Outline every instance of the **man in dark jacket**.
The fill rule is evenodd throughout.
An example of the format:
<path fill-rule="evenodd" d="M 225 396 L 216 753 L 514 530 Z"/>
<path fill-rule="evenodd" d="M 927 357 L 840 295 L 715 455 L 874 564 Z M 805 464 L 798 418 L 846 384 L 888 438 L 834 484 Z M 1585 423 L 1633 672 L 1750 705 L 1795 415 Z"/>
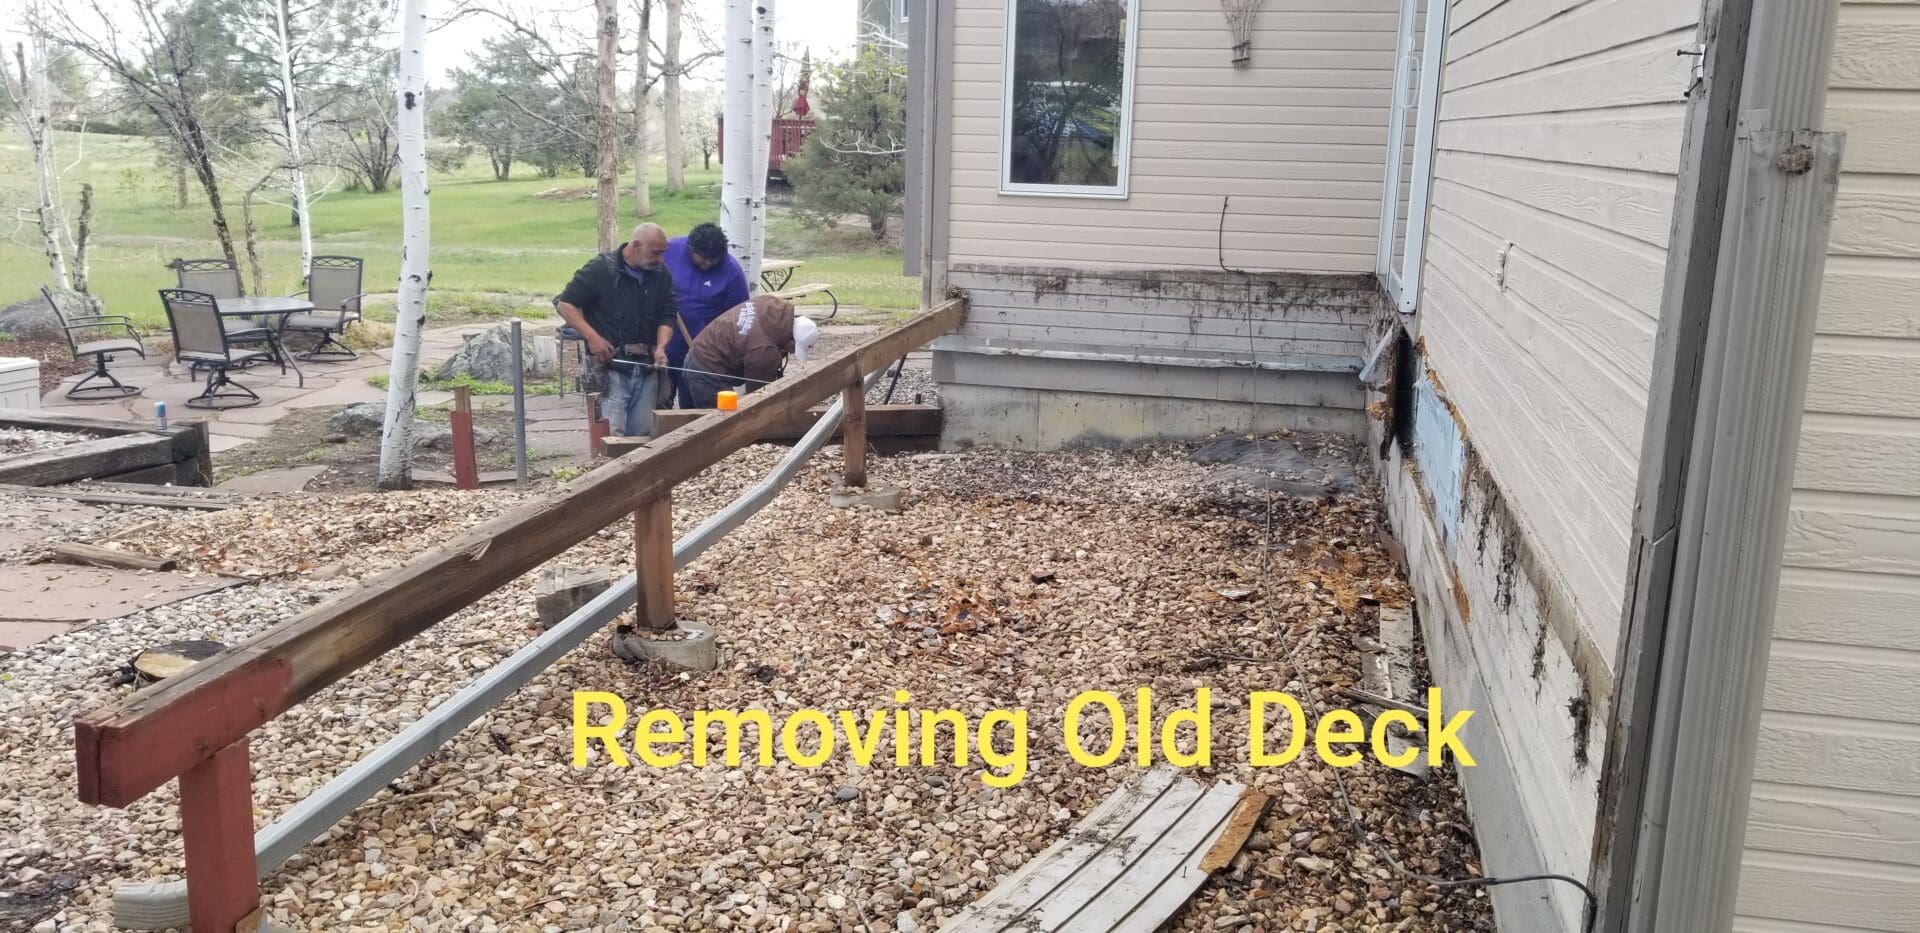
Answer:
<path fill-rule="evenodd" d="M 687 356 L 686 385 L 694 408 L 714 408 L 717 392 L 742 383 L 748 393 L 780 377 L 787 355 L 792 355 L 797 363 L 805 364 L 818 330 L 813 321 L 796 315 L 793 303 L 763 294 L 717 317 L 696 337 Z"/>
<path fill-rule="evenodd" d="M 672 276 L 661 261 L 668 245 L 664 231 L 654 223 L 637 226 L 628 242 L 593 258 L 580 268 L 554 303 L 561 317 L 582 336 L 598 370 L 604 373 L 606 386 L 602 409 L 614 435 L 644 436 L 653 434 L 653 410 L 660 383 L 668 366 L 667 347 L 674 328 L 676 300 Z"/>

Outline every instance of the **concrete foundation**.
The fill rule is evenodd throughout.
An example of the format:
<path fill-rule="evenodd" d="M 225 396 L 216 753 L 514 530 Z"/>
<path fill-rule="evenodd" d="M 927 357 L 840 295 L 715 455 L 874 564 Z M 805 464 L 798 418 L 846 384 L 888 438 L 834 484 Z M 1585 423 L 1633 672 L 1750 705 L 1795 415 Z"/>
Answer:
<path fill-rule="evenodd" d="M 849 487 L 836 485 L 830 493 L 830 504 L 833 508 L 842 509 L 861 507 L 891 512 L 901 511 L 903 503 L 902 491 L 890 486 Z"/>
<path fill-rule="evenodd" d="M 1284 430 L 1307 430 L 1360 436 L 1365 430 L 1365 416 L 1360 409 L 1159 397 L 976 385 L 942 385 L 941 396 L 945 412 L 941 445 L 946 451 L 986 445 L 1035 450 L 1048 450 L 1079 446 L 1124 446 L 1171 440 L 1202 440 L 1221 432 L 1262 433 Z M 1355 383 L 1351 373 L 1336 377 Z M 1275 374 L 1273 378 L 1291 378 L 1291 374 Z"/>
<path fill-rule="evenodd" d="M 705 672 L 716 670 L 718 665 L 717 639 L 713 630 L 696 622 L 678 621 L 672 634 L 643 634 L 623 625 L 613 634 L 612 647 L 616 656 L 633 663 L 652 662 L 683 670 Z"/>

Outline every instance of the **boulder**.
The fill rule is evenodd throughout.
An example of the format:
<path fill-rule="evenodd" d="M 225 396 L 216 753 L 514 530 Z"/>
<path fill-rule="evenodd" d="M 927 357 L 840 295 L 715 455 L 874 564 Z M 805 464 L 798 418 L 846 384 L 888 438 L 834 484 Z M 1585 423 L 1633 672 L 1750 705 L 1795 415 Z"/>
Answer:
<path fill-rule="evenodd" d="M 27 339 L 62 338 L 64 334 L 62 322 L 44 298 L 36 296 L 28 300 L 14 303 L 0 310 L 0 332 Z"/>
<path fill-rule="evenodd" d="M 475 380 L 510 384 L 513 380 L 511 323 L 502 323 L 469 336 L 461 348 L 439 366 L 432 375 L 437 380 L 449 380 L 465 375 Z M 525 377 L 536 380 L 553 376 L 552 366 L 557 362 L 557 354 L 542 344 L 522 326 L 522 361 Z"/>
<path fill-rule="evenodd" d="M 364 402 L 351 405 L 329 419 L 328 428 L 333 434 L 350 436 L 378 435 L 384 426 L 385 404 L 380 402 Z"/>
<path fill-rule="evenodd" d="M 412 445 L 417 450 L 427 450 L 450 452 L 453 448 L 453 436 L 450 426 L 443 423 L 416 420 L 413 427 Z M 490 446 L 497 441 L 496 432 L 476 426 L 473 430 L 475 447 Z"/>

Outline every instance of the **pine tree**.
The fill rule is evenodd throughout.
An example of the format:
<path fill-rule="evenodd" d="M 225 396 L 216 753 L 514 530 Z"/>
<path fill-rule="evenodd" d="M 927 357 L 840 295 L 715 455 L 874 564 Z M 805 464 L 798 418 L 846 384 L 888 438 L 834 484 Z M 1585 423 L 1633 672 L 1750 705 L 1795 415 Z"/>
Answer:
<path fill-rule="evenodd" d="M 899 208 L 905 191 L 906 122 L 905 105 L 907 73 L 903 63 L 871 49 L 852 62 L 830 70 L 819 93 L 817 126 L 800 153 L 786 160 L 783 168 L 795 190 L 796 213 L 814 222 L 831 225 L 838 216 L 853 212 L 866 217 L 876 239 L 885 236 L 889 216 Z"/>

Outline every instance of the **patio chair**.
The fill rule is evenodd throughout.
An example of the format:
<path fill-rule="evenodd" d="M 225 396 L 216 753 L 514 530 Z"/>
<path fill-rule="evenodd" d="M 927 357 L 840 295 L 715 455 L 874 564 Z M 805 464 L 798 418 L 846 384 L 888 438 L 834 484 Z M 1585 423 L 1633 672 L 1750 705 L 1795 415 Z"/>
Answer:
<path fill-rule="evenodd" d="M 321 340 L 314 347 L 297 355 L 300 360 L 320 362 L 342 362 L 356 359 L 358 354 L 339 339 L 351 323 L 361 320 L 361 306 L 364 259 L 345 256 L 314 256 L 312 262 L 305 292 L 314 306 L 314 311 L 287 316 L 282 334 L 288 331 L 321 335 Z"/>
<path fill-rule="evenodd" d="M 142 388 L 123 384 L 109 371 L 108 364 L 115 354 L 131 353 L 144 360 L 145 346 L 127 316 L 96 314 L 79 294 L 63 289 L 49 289 L 43 285 L 41 292 L 60 320 L 75 362 L 90 355 L 94 360 L 95 370 L 65 393 L 68 398 L 79 400 L 121 398 L 140 394 Z M 90 382 L 104 378 L 106 384 L 87 386 Z"/>
<path fill-rule="evenodd" d="M 221 299 L 242 297 L 242 277 L 236 265 L 223 258 L 188 259 L 177 258 L 167 265 L 176 272 L 179 289 L 208 294 Z M 270 343 L 274 335 L 266 324 L 256 318 L 228 316 L 221 319 L 221 324 L 237 344 L 253 344 Z M 190 364 L 190 370 L 197 371 L 202 368 L 199 364 Z"/>
<path fill-rule="evenodd" d="M 259 395 L 230 378 L 229 370 L 273 358 L 270 351 L 236 349 L 235 341 L 222 325 L 216 297 L 207 293 L 183 289 L 162 289 L 160 294 L 174 338 L 176 359 L 192 367 L 207 370 L 207 384 L 202 393 L 186 402 L 189 407 L 215 409 L 250 406 L 260 403 Z"/>

